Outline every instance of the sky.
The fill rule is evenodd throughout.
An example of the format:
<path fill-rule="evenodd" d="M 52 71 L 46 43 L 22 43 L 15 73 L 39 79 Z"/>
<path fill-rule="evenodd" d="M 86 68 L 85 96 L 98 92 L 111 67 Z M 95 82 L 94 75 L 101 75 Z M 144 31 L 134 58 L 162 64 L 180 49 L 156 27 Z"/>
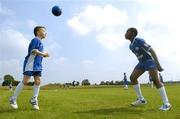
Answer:
<path fill-rule="evenodd" d="M 42 84 L 55 83 L 62 83 L 71 82 L 75 80 L 80 82 L 84 79 L 89 79 L 90 83 L 99 83 L 102 81 L 121 81 L 123 78 L 123 73 L 126 71 L 128 78 L 138 61 L 136 57 L 129 49 L 130 42 L 124 38 L 124 34 L 129 27 L 136 27 L 138 30 L 138 37 L 143 38 L 147 43 L 151 45 L 157 54 L 160 62 L 164 70 L 162 74 L 165 81 L 180 81 L 180 50 L 179 45 L 180 41 L 179 37 L 180 19 L 178 0 L 98 0 L 12 0 L 1 0 L 0 3 L 0 78 L 2 79 L 5 74 L 11 74 L 16 80 L 21 81 L 23 76 L 22 73 L 24 59 L 27 54 L 28 45 L 33 37 L 34 39 L 33 28 L 38 25 L 42 25 L 46 27 L 48 33 L 46 39 L 43 40 L 45 51 L 49 52 L 50 56 L 49 58 L 44 58 L 43 63 Z M 52 15 L 51 10 L 54 5 L 58 5 L 62 10 L 62 15 L 58 17 Z M 144 83 L 148 82 L 148 72 L 145 72 L 139 79 L 140 83 Z"/>

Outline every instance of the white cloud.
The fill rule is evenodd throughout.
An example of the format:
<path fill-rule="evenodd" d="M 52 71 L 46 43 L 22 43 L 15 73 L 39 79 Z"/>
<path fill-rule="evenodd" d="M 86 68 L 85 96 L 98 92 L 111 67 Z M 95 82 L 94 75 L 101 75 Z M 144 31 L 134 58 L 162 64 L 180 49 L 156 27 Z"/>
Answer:
<path fill-rule="evenodd" d="M 152 43 L 153 41 L 153 46 L 158 50 L 159 54 L 166 58 L 179 64 L 176 60 L 176 59 L 180 59 L 180 50 L 176 50 L 179 49 L 179 45 L 178 44 L 180 43 L 179 38 L 179 30 L 180 22 L 179 24 L 180 18 L 180 16 L 178 12 L 180 9 L 178 3 L 179 5 L 179 1 L 175 0 L 171 1 L 172 0 L 159 0 L 158 2 L 154 0 L 145 1 L 139 0 L 138 0 L 142 5 L 146 6 L 147 9 L 142 12 L 138 15 L 137 16 L 138 23 L 139 25 L 143 30 L 146 38 L 151 40 Z M 152 8 L 154 9 L 149 9 Z M 162 3 L 163 1 L 163 5 Z"/>
<path fill-rule="evenodd" d="M 29 19 L 28 21 L 27 19 L 27 24 L 30 29 L 35 29 L 33 28 L 39 24 L 35 21 L 31 19 Z"/>
<path fill-rule="evenodd" d="M 64 64 L 67 59 L 68 58 L 62 57 L 59 58 L 59 63 Z"/>
<path fill-rule="evenodd" d="M 98 42 L 104 47 L 108 49 L 115 49 L 121 46 L 122 41 L 121 41 L 119 33 L 118 33 L 127 21 L 128 18 L 125 12 L 111 5 L 105 5 L 104 7 L 98 6 L 88 5 L 85 10 L 80 13 L 67 21 L 67 24 L 71 27 L 81 35 L 87 35 L 92 32 L 95 32 L 97 42 Z M 111 33 L 113 32 L 111 31 L 117 31 L 115 32 Z"/>
<path fill-rule="evenodd" d="M 12 10 L 4 6 L 2 6 L 1 2 L 0 5 L 0 16 L 11 16 L 15 14 L 16 13 Z"/>
<path fill-rule="evenodd" d="M 96 38 L 99 43 L 104 47 L 111 50 L 114 50 L 122 46 L 125 42 L 126 41 L 122 39 L 124 39 L 123 36 L 125 36 L 119 33 L 111 32 L 109 32 L 105 33 L 107 32 L 99 34 L 98 34 Z"/>
<path fill-rule="evenodd" d="M 78 31 L 76 32 L 78 32 L 82 35 L 87 35 L 91 30 L 92 29 L 91 26 L 83 24 L 84 23 L 80 23 L 79 18 L 75 16 L 76 17 L 74 17 L 70 20 L 66 21 L 68 22 L 66 23 L 74 29 Z"/>
<path fill-rule="evenodd" d="M 12 29 L 8 29 L 6 30 L 0 30 L 0 38 L 1 36 L 0 45 L 0 50 L 2 51 L 3 59 L 13 58 L 17 58 L 23 56 L 24 56 L 27 51 L 27 49 L 29 41 L 24 37 L 22 33 L 19 32 Z"/>
<path fill-rule="evenodd" d="M 44 49 L 46 53 L 47 51 L 50 55 L 50 57 L 59 57 L 59 53 L 62 49 L 62 46 L 58 43 L 55 41 L 48 39 L 47 42 L 45 40 L 44 45 L 45 49 Z M 50 41 L 49 42 L 49 40 L 50 40 Z"/>
<path fill-rule="evenodd" d="M 29 42 L 23 35 L 23 34 L 15 30 L 11 29 L 6 29 L 8 30 L 0 30 L 0 36 L 1 40 L 0 41 L 0 55 L 1 53 L 0 59 L 1 69 L 1 73 L 0 75 L 2 76 L 8 73 L 9 74 L 13 75 L 15 78 L 19 78 L 20 79 L 19 77 L 22 72 L 23 60 L 27 52 L 28 42 Z"/>
<path fill-rule="evenodd" d="M 1 61 L 2 65 L 2 67 L 3 71 L 2 69 L 3 73 L 7 72 L 5 73 L 9 72 L 7 73 L 14 72 L 12 73 L 16 74 L 16 72 L 22 69 L 22 64 L 24 64 L 19 61 L 21 60 L 15 59 L 8 59 L 10 60 L 5 60 Z M 13 69 L 14 70 L 9 70 L 9 69 Z"/>
<path fill-rule="evenodd" d="M 94 61 L 92 60 L 85 60 L 84 59 L 83 64 L 88 64 L 93 65 L 94 63 Z"/>
<path fill-rule="evenodd" d="M 0 74 L 0 78 L 3 78 L 4 75 L 9 74 L 13 76 L 16 80 L 23 80 L 21 79 L 22 77 L 22 71 L 23 67 L 22 69 L 23 63 L 22 61 L 21 63 L 19 59 L 14 59 L 2 60 L 0 59 L 1 66 L 0 70 L 1 68 L 0 72 L 1 70 Z"/>
<path fill-rule="evenodd" d="M 65 64 L 65 62 L 69 59 L 65 57 L 59 57 L 57 58 L 53 57 L 49 57 L 45 63 L 48 65 L 46 66 L 50 66 L 47 68 L 54 69 L 55 66 L 58 70 L 60 68 L 56 66 Z"/>
<path fill-rule="evenodd" d="M 143 36 L 147 42 L 151 44 L 157 53 L 158 56 L 161 64 L 165 69 L 165 71 L 166 71 L 164 75 L 167 81 L 168 80 L 179 80 L 180 75 L 179 74 L 180 70 L 179 65 L 180 67 L 180 61 L 179 63 L 180 57 L 180 52 L 179 47 L 180 41 L 179 39 L 180 15 L 178 12 L 180 9 L 178 0 L 157 0 L 159 1 L 153 0 L 145 0 L 147 1 L 141 0 L 136 0 L 141 4 L 139 5 L 144 6 L 144 10 L 138 14 L 137 15 L 137 19 L 138 27 L 140 28 L 140 32 L 142 32 Z"/>

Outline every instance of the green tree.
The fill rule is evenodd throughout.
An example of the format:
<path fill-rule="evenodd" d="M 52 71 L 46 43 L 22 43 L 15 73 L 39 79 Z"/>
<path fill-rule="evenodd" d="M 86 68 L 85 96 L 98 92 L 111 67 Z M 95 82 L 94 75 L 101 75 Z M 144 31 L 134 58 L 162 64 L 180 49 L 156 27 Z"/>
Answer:
<path fill-rule="evenodd" d="M 2 86 L 9 86 L 11 82 L 14 82 L 14 77 L 8 74 L 4 76 L 3 79 L 4 80 L 2 84 Z"/>
<path fill-rule="evenodd" d="M 114 81 L 112 80 L 109 85 L 114 85 Z"/>
<path fill-rule="evenodd" d="M 100 85 L 106 85 L 106 84 L 103 80 L 102 82 L 101 80 Z"/>
<path fill-rule="evenodd" d="M 122 85 L 122 82 L 120 81 L 115 81 L 115 85 Z"/>
<path fill-rule="evenodd" d="M 78 85 L 80 84 L 78 80 L 76 83 L 76 86 L 80 86 Z"/>
<path fill-rule="evenodd" d="M 34 82 L 29 82 L 28 81 L 27 86 L 33 86 L 34 84 Z"/>
<path fill-rule="evenodd" d="M 83 85 L 90 85 L 90 83 L 88 79 L 84 79 L 81 83 Z"/>
<path fill-rule="evenodd" d="M 16 86 L 21 82 L 19 81 L 13 80 L 15 81 L 11 84 L 14 86 Z"/>

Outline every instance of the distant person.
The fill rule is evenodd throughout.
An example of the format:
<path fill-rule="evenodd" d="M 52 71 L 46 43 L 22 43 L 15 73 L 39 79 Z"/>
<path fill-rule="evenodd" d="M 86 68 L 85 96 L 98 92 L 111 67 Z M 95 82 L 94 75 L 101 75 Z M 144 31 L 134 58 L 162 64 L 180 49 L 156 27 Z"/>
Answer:
<path fill-rule="evenodd" d="M 9 85 L 9 90 L 12 91 L 13 91 L 13 88 L 12 81 Z"/>
<path fill-rule="evenodd" d="M 75 85 L 76 81 L 74 80 L 73 79 L 72 86 L 75 87 Z"/>
<path fill-rule="evenodd" d="M 37 26 L 34 28 L 34 32 L 35 38 L 32 39 L 29 45 L 28 49 L 28 53 L 26 57 L 25 56 L 23 71 L 23 81 L 18 84 L 15 90 L 13 95 L 9 98 L 10 104 L 13 109 L 17 109 L 18 107 L 17 103 L 16 102 L 17 99 L 24 86 L 25 85 L 27 84 L 31 77 L 32 75 L 34 78 L 34 87 L 33 85 L 34 92 L 33 96 L 30 100 L 30 102 L 32 105 L 34 109 L 39 110 L 38 102 L 38 98 L 40 87 L 41 76 L 42 70 L 42 62 L 43 58 L 49 57 L 49 53 L 45 52 L 44 52 L 42 40 L 43 39 L 45 38 L 47 33 L 46 32 L 46 28 L 42 26 Z"/>
<path fill-rule="evenodd" d="M 153 85 L 153 80 L 151 76 L 149 74 L 149 81 L 152 89 L 153 87 L 154 83 Z"/>
<path fill-rule="evenodd" d="M 142 105 L 146 104 L 147 102 L 143 96 L 141 91 L 140 84 L 139 84 L 137 79 L 146 71 L 148 71 L 150 76 L 151 76 L 157 89 L 159 90 L 161 97 L 163 101 L 163 105 L 160 108 L 160 110 L 165 111 L 169 110 L 171 108 L 171 104 L 169 102 L 166 92 L 165 88 L 161 82 L 160 82 L 158 74 L 158 71 L 163 71 L 163 69 L 160 64 L 158 60 L 157 56 L 153 48 L 144 41 L 143 39 L 139 38 L 136 37 L 138 33 L 137 29 L 132 27 L 130 28 L 128 28 L 126 33 L 125 34 L 125 38 L 131 42 L 129 47 L 132 52 L 136 55 L 139 62 L 134 69 L 130 77 L 130 79 L 133 85 L 138 98 L 137 100 L 131 103 L 131 105 L 135 106 Z"/>
<path fill-rule="evenodd" d="M 124 73 L 124 79 L 123 77 L 124 85 L 124 89 L 128 89 L 128 83 L 126 73 Z"/>
<path fill-rule="evenodd" d="M 163 78 L 161 74 L 162 73 L 159 73 L 159 76 L 161 83 L 165 84 L 164 83 Z"/>

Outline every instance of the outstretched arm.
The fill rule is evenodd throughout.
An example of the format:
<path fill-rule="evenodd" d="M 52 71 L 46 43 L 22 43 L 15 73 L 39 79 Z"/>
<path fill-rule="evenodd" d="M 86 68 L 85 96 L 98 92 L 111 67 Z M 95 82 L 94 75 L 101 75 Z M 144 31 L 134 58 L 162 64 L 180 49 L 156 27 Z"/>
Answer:
<path fill-rule="evenodd" d="M 160 64 L 158 60 L 158 58 L 153 48 L 152 49 L 151 47 L 150 52 L 153 58 L 154 59 L 158 69 L 160 72 L 164 70 L 163 69 Z"/>
<path fill-rule="evenodd" d="M 36 49 L 34 49 L 32 50 L 32 54 L 34 54 L 39 55 L 45 57 L 49 57 L 49 54 L 45 52 L 42 52 Z"/>

